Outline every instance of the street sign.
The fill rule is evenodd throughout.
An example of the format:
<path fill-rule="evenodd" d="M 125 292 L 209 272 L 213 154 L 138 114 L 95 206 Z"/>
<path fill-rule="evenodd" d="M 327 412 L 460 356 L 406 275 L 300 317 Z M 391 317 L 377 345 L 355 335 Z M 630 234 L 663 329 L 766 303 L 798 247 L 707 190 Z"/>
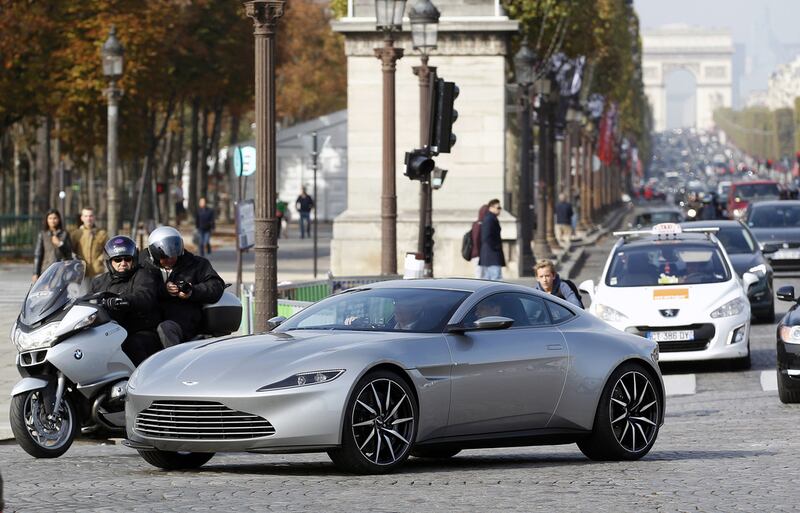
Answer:
<path fill-rule="evenodd" d="M 249 176 L 256 172 L 256 149 L 251 146 L 238 146 L 234 152 L 234 168 L 237 176 Z"/>
<path fill-rule="evenodd" d="M 254 246 L 255 240 L 255 223 L 254 200 L 248 200 L 237 203 L 236 207 L 237 213 L 237 238 L 239 250 L 245 250 Z"/>

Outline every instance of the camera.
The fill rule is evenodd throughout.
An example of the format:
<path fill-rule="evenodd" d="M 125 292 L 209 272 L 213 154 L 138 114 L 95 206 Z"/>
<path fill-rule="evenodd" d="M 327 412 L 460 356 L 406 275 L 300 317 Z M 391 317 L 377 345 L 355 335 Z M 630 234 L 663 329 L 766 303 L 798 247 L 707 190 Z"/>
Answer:
<path fill-rule="evenodd" d="M 190 294 L 192 290 L 192 284 L 183 280 L 181 280 L 175 283 L 178 288 L 179 292 L 186 294 Z"/>

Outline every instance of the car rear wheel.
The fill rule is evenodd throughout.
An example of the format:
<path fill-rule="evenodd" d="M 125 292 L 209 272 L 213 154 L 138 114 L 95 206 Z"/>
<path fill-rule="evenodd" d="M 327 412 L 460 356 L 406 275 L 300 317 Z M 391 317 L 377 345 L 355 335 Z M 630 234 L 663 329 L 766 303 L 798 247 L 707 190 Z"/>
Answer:
<path fill-rule="evenodd" d="M 610 377 L 601 396 L 596 413 L 593 431 L 589 436 L 578 442 L 579 449 L 590 459 L 599 461 L 620 460 L 637 460 L 649 452 L 657 437 L 663 402 L 657 382 L 641 364 L 633 363 L 626 363 L 617 368 Z"/>
<path fill-rule="evenodd" d="M 176 452 L 156 450 L 139 450 L 139 454 L 145 461 L 154 466 L 166 470 L 182 470 L 198 468 L 214 457 L 215 453 Z"/>
<path fill-rule="evenodd" d="M 390 371 L 377 371 L 365 375 L 357 384 L 347 404 L 343 429 L 341 447 L 328 452 L 329 456 L 336 465 L 345 471 L 363 474 L 387 473 L 399 467 L 408 457 L 416 437 L 418 418 L 418 411 L 414 396 L 410 387 L 400 376 Z"/>
<path fill-rule="evenodd" d="M 781 402 L 787 404 L 800 403 L 800 390 L 797 390 L 790 377 L 779 370 L 777 374 L 778 380 L 778 391 Z"/>

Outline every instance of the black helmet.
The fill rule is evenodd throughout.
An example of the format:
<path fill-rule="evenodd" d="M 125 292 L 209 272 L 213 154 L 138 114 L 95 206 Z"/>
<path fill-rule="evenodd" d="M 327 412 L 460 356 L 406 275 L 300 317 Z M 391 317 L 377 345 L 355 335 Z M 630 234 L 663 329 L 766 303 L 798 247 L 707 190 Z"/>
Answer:
<path fill-rule="evenodd" d="M 167 226 L 163 226 L 155 229 L 149 236 L 148 241 L 148 248 L 153 261 L 157 266 L 161 258 L 176 258 L 181 256 L 184 251 L 184 246 L 181 234 L 175 228 Z"/>
<path fill-rule="evenodd" d="M 114 275 L 118 274 L 111 265 L 111 259 L 123 256 L 130 256 L 133 260 L 133 265 L 130 272 L 137 267 L 138 253 L 138 249 L 135 243 L 130 237 L 119 235 L 110 239 L 104 246 L 105 261 L 107 269 Z"/>

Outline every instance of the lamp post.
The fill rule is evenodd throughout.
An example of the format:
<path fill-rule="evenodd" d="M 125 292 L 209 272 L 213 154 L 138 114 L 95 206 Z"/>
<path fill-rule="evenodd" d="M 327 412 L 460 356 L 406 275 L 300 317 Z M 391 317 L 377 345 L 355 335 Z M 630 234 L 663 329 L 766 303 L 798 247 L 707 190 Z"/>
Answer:
<path fill-rule="evenodd" d="M 375 0 L 376 20 L 376 30 L 383 32 L 384 42 L 383 46 L 374 49 L 375 56 L 381 60 L 383 76 L 383 131 L 381 216 L 382 235 L 381 250 L 381 275 L 392 275 L 397 273 L 397 251 L 396 230 L 397 208 L 395 173 L 395 79 L 396 63 L 403 55 L 403 48 L 394 48 L 394 33 L 402 30 L 402 20 L 405 8 L 406 0 Z"/>
<path fill-rule="evenodd" d="M 276 207 L 277 189 L 276 185 L 275 76 L 275 37 L 278 19 L 283 15 L 285 1 L 281 0 L 252 0 L 244 3 L 246 15 L 253 19 L 255 44 L 255 109 L 256 131 L 256 180 L 255 203 L 255 251 L 254 326 L 260 331 L 267 331 L 269 319 L 277 315 L 277 228 Z"/>
<path fill-rule="evenodd" d="M 115 28 L 112 24 L 109 35 L 102 48 L 102 58 L 103 74 L 108 81 L 109 85 L 105 92 L 108 101 L 107 124 L 107 227 L 108 233 L 112 236 L 117 234 L 120 228 L 119 217 L 120 207 L 119 203 L 117 179 L 118 121 L 118 105 L 122 92 L 117 86 L 117 81 L 122 77 L 124 66 L 124 49 L 116 36 Z"/>
<path fill-rule="evenodd" d="M 534 178 L 536 223 L 533 252 L 539 258 L 552 258 L 553 256 L 547 242 L 546 221 L 547 213 L 546 186 L 548 163 L 548 157 L 551 153 L 550 137 L 548 133 L 551 129 L 550 116 L 549 112 L 552 108 L 549 100 L 552 84 L 550 78 L 546 75 L 537 81 L 537 92 L 539 96 L 539 111 L 538 115 L 539 125 L 539 156 L 538 163 L 535 168 Z"/>
<path fill-rule="evenodd" d="M 517 243 L 519 250 L 519 264 L 518 273 L 520 277 L 532 275 L 534 256 L 531 247 L 532 196 L 531 189 L 531 147 L 532 143 L 531 130 L 531 111 L 530 90 L 534 77 L 534 66 L 536 59 L 534 54 L 524 42 L 514 57 L 514 70 L 517 82 L 518 104 L 518 118 L 520 134 L 519 145 L 519 196 L 517 202 Z"/>
<path fill-rule="evenodd" d="M 413 48 L 421 54 L 421 65 L 413 67 L 413 72 L 419 78 L 420 98 L 420 147 L 423 148 L 428 145 L 430 125 L 430 91 L 431 77 L 436 75 L 436 67 L 428 67 L 429 52 L 437 48 L 438 35 L 439 11 L 430 0 L 418 0 L 412 8 L 409 14 L 411 27 Z M 420 204 L 418 242 L 418 253 L 425 254 L 425 237 L 426 227 L 432 227 L 432 201 L 431 176 L 420 180 Z M 433 277 L 433 254 L 426 255 L 424 267 L 424 276 Z"/>

